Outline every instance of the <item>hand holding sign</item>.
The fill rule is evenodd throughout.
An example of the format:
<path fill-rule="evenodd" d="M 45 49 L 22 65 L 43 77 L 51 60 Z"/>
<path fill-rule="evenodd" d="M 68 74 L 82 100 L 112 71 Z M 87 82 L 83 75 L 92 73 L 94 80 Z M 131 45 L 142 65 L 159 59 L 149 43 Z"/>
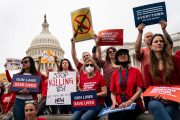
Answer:
<path fill-rule="evenodd" d="M 73 35 L 74 33 L 73 37 L 75 38 L 75 42 L 83 41 L 84 40 L 93 39 L 94 35 L 93 37 L 93 30 L 91 16 L 90 8 L 83 8 L 72 12 L 71 15 L 72 19 Z"/>
<path fill-rule="evenodd" d="M 135 24 L 136 27 L 140 24 L 142 23 L 146 25 L 150 25 L 160 23 L 158 22 L 162 19 L 166 21 L 167 21 L 166 9 L 165 2 L 159 2 L 161 3 L 156 3 L 143 6 L 133 8 L 133 9 Z"/>
<path fill-rule="evenodd" d="M 160 23 L 162 30 L 165 30 L 167 26 L 167 22 L 163 20 L 160 20 Z"/>
<path fill-rule="evenodd" d="M 104 30 L 99 32 L 98 37 L 98 41 L 97 45 L 99 46 L 108 45 L 123 45 L 123 29 L 111 29 L 107 30 Z"/>
<path fill-rule="evenodd" d="M 30 92 L 25 88 L 23 89 L 20 91 L 19 90 L 19 94 L 26 95 L 28 95 Z"/>
<path fill-rule="evenodd" d="M 179 98 L 180 94 L 180 87 L 179 85 L 173 86 L 174 85 L 170 86 L 150 86 L 143 94 L 143 96 L 148 96 L 155 97 L 155 99 L 162 99 L 167 100 L 165 99 L 170 100 L 175 102 L 179 102 L 180 104 L 180 96 Z"/>

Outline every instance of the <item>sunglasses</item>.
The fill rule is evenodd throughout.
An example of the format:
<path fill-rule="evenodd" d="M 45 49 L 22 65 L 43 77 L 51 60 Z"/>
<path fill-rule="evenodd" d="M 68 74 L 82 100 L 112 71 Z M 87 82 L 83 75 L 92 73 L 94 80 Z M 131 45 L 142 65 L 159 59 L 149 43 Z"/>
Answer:
<path fill-rule="evenodd" d="M 116 50 L 112 50 L 114 51 L 110 51 L 107 53 L 111 54 L 116 52 Z"/>
<path fill-rule="evenodd" d="M 94 67 L 94 65 L 92 64 L 87 64 L 84 66 L 89 67 L 87 66 Z"/>
<path fill-rule="evenodd" d="M 21 61 L 21 64 L 25 63 L 26 64 L 30 61 Z"/>

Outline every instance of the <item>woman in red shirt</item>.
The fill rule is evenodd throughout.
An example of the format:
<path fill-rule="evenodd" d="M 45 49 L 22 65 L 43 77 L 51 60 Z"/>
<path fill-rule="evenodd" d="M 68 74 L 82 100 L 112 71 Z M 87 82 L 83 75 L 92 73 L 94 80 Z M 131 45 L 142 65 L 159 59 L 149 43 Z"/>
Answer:
<path fill-rule="evenodd" d="M 12 108 L 14 104 L 15 96 L 14 94 L 10 92 L 10 85 L 12 84 L 8 83 L 7 85 L 3 85 L 5 86 L 3 87 L 5 92 L 3 94 L 0 100 L 0 104 L 1 108 L 2 112 L 1 110 L 1 115 L 3 115 L 3 118 L 1 119 L 6 120 L 12 119 L 13 114 L 12 113 Z"/>
<path fill-rule="evenodd" d="M 107 48 L 106 53 L 105 60 L 102 60 L 101 55 L 101 47 L 96 45 L 96 46 L 93 47 L 92 51 L 93 55 L 92 53 L 93 58 L 97 64 L 98 66 L 98 67 L 102 68 L 103 72 L 103 76 L 107 82 L 107 96 L 105 98 L 105 102 L 106 106 L 109 106 L 107 107 L 111 106 L 112 102 L 111 101 L 110 83 L 111 77 L 113 72 L 118 69 L 118 65 L 115 64 L 115 57 L 116 51 L 117 51 L 115 47 L 111 47 Z M 94 37 L 98 40 L 96 41 L 100 41 L 101 38 L 98 36 L 97 38 L 96 34 Z"/>
<path fill-rule="evenodd" d="M 104 98 L 107 94 L 107 91 L 106 82 L 102 75 L 99 73 L 98 68 L 94 61 L 93 60 L 89 58 L 89 59 L 85 61 L 84 65 L 84 69 L 80 71 L 80 84 L 79 86 L 81 91 L 85 91 L 96 90 L 97 95 L 98 109 L 99 110 L 93 110 L 79 111 L 75 111 L 72 117 L 72 120 L 95 120 L 97 116 L 101 110 L 104 106 Z"/>
<path fill-rule="evenodd" d="M 155 34 L 152 38 L 151 42 L 150 43 L 150 50 L 151 48 L 150 55 L 150 64 L 146 66 L 145 67 L 145 78 L 147 82 L 146 87 L 150 86 L 151 85 L 167 86 L 172 85 L 180 85 L 180 57 L 176 55 L 173 56 L 171 52 L 171 47 L 168 43 L 167 41 L 162 34 Z M 154 120 L 180 120 L 180 111 L 178 107 L 178 103 L 164 99 L 163 99 L 161 95 L 159 95 L 157 96 L 152 98 L 148 105 L 149 110 L 152 114 L 154 118 Z"/>
<path fill-rule="evenodd" d="M 120 108 L 124 108 L 129 106 L 133 103 L 135 102 L 136 104 L 135 110 L 123 111 L 109 114 L 109 120 L 132 120 L 136 119 L 137 115 L 144 111 L 143 104 L 142 106 L 142 101 L 140 97 L 142 91 L 143 85 L 143 80 L 141 72 L 136 68 L 132 67 L 129 67 L 130 60 L 129 51 L 126 49 L 121 49 L 117 51 L 115 56 L 116 60 L 116 64 L 121 66 L 118 70 L 114 71 L 111 78 L 111 82 L 110 87 L 112 104 L 111 109 Z"/>

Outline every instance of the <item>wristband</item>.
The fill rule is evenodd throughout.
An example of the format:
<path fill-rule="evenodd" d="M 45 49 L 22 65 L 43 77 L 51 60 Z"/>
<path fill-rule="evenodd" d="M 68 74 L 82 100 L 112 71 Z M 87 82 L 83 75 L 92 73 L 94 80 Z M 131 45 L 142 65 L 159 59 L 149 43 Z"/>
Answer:
<path fill-rule="evenodd" d="M 95 55 L 96 51 L 96 46 L 94 46 L 92 50 L 92 54 L 93 52 Z"/>

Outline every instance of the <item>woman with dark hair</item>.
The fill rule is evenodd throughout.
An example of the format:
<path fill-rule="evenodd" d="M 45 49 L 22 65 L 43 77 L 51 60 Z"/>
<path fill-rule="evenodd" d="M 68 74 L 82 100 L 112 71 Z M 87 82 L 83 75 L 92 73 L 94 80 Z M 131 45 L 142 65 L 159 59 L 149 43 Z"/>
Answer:
<path fill-rule="evenodd" d="M 115 55 L 117 50 L 115 50 L 117 49 L 113 47 L 109 47 L 106 51 L 106 55 L 105 60 L 102 60 L 101 55 L 101 50 L 100 46 L 95 46 L 92 51 L 93 53 L 93 58 L 96 62 L 98 66 L 99 67 L 103 69 L 103 77 L 106 79 L 107 83 L 107 89 L 108 91 L 106 99 L 105 97 L 105 102 L 106 106 L 110 106 L 112 103 L 111 104 L 110 89 L 110 84 L 111 76 L 114 71 L 118 69 L 119 66 L 115 64 Z M 95 36 L 95 38 L 100 39 L 100 38 Z"/>
<path fill-rule="evenodd" d="M 61 72 L 65 71 L 63 72 L 70 71 L 75 71 L 72 66 L 69 60 L 65 58 L 61 60 L 59 67 L 59 71 Z M 57 107 L 60 109 L 60 113 L 62 113 L 63 115 L 63 113 L 67 114 L 70 113 L 71 107 L 70 105 L 62 105 Z M 76 74 L 76 80 L 78 86 L 79 84 L 78 76 Z"/>
<path fill-rule="evenodd" d="M 23 120 L 25 119 L 24 110 L 24 105 L 26 101 L 32 100 L 35 99 L 33 100 L 38 100 L 37 95 L 37 93 L 31 92 L 26 88 L 24 88 L 20 91 L 16 92 L 13 93 L 16 95 L 15 102 L 13 108 L 13 113 L 15 120 Z M 24 75 L 35 75 L 40 77 L 40 83 L 39 87 L 40 85 L 39 91 L 40 93 L 42 80 L 42 75 L 36 71 L 35 64 L 35 63 L 32 57 L 31 56 L 27 56 L 23 58 L 21 62 L 22 66 L 22 70 L 17 74 Z M 11 76 L 7 77 L 10 82 L 12 81 L 11 77 L 9 77 Z"/>
<path fill-rule="evenodd" d="M 38 107 L 38 105 L 36 101 L 32 100 L 33 101 L 26 101 L 24 106 L 25 120 L 46 120 L 46 118 L 41 118 L 37 117 Z"/>
<path fill-rule="evenodd" d="M 155 34 L 152 38 L 151 42 L 150 43 L 150 64 L 146 66 L 145 67 L 145 79 L 148 81 L 146 85 L 147 87 L 151 85 L 167 86 L 174 85 L 180 85 L 180 57 L 179 57 L 175 55 L 173 56 L 171 52 L 171 47 L 168 43 L 167 41 L 162 34 Z M 178 107 L 178 103 L 162 98 L 161 94 L 157 96 L 152 98 L 148 105 L 149 110 L 152 114 L 154 118 L 154 120 L 179 120 L 180 118 L 180 111 Z"/>
<path fill-rule="evenodd" d="M 96 64 L 93 59 L 89 58 L 89 59 L 85 61 L 84 66 L 83 64 L 84 69 L 80 71 L 80 83 L 79 88 L 80 86 L 80 91 L 87 91 L 96 90 L 97 100 L 97 110 L 89 110 L 79 111 L 75 111 L 72 117 L 72 120 L 96 120 L 97 116 L 101 110 L 104 106 L 104 97 L 106 96 L 107 92 L 106 82 L 102 75 L 100 74 L 98 70 L 98 66 Z"/>
<path fill-rule="evenodd" d="M 69 60 L 64 58 L 64 59 L 61 60 L 59 68 L 59 71 L 74 71 L 74 70 Z"/>
<path fill-rule="evenodd" d="M 129 106 L 133 103 L 136 103 L 136 106 L 134 110 L 122 111 L 114 113 L 109 114 L 109 120 L 135 120 L 138 115 L 142 112 L 144 111 L 143 105 L 140 96 L 142 92 L 143 84 L 143 80 L 141 72 L 136 68 L 132 67 L 129 66 L 130 61 L 130 57 L 129 52 L 127 49 L 121 49 L 117 51 L 115 56 L 116 60 L 116 64 L 121 66 L 118 70 L 114 71 L 111 78 L 111 82 L 110 87 L 112 104 L 111 109 L 120 108 L 124 108 Z"/>

